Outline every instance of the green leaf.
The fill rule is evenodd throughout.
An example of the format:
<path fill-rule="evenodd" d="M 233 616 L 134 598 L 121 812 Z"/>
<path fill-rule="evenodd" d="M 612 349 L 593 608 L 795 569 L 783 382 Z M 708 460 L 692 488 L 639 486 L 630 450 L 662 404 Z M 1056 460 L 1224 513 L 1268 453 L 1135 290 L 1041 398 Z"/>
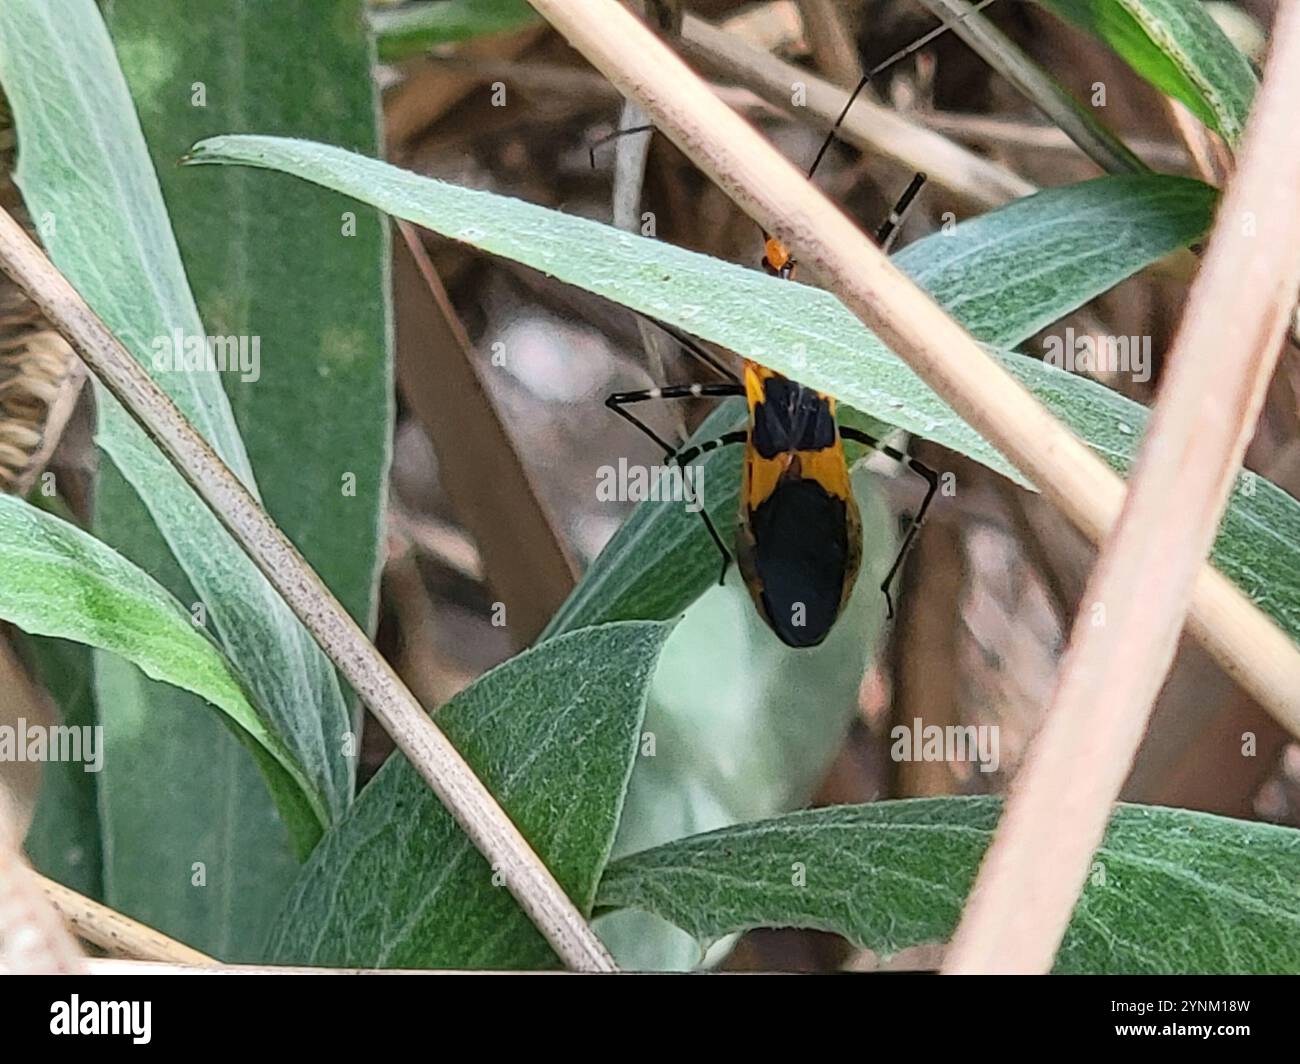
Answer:
<path fill-rule="evenodd" d="M 1013 477 L 1012 468 L 827 292 L 522 201 L 454 186 L 326 145 L 269 137 L 214 137 L 195 145 L 186 161 L 197 163 L 233 163 L 281 170 L 343 192 L 476 248 L 525 264 L 588 291 L 673 324 L 833 395 L 866 413 L 950 447 Z M 1208 224 L 1214 193 L 1198 182 L 1158 175 L 1108 177 L 1068 189 L 1039 193 L 933 239 L 955 241 L 943 259 L 961 278 L 961 288 L 948 294 L 971 321 L 1006 314 L 1018 300 L 1031 304 L 1035 329 L 1201 234 Z M 1019 285 L 1007 285 L 995 271 L 1025 260 L 1034 262 L 1039 274 Z M 1007 342 L 996 324 L 986 342 Z M 906 268 L 925 265 L 916 258 L 897 257 Z M 1031 315 L 1024 311 L 1015 328 L 1020 333 Z"/>
<path fill-rule="evenodd" d="M 40 792 L 23 847 L 37 871 L 97 901 L 103 898 L 102 858 L 96 781 L 99 774 L 85 771 L 81 762 L 51 761 L 43 765 Z M 59 722 L 65 726 L 80 727 L 95 726 L 93 691 L 93 655 L 87 646 L 59 639 L 35 637 L 23 640 L 19 649 L 59 709 Z"/>
<path fill-rule="evenodd" d="M 1014 477 L 1013 469 L 827 292 L 517 200 L 453 186 L 329 146 L 279 138 L 239 136 L 210 138 L 192 148 L 188 162 L 230 163 L 278 169 L 343 192 L 476 248 L 525 264 L 598 295 L 673 324 L 840 398 L 863 412 L 943 444 Z M 962 287 L 949 295 L 971 321 L 1007 312 L 1020 300 L 1031 305 L 1015 324 L 1020 334 L 1031 317 L 1038 328 L 1204 232 L 1212 210 L 1213 192 L 1198 182 L 1155 175 L 1104 178 L 1068 189 L 1040 193 L 932 239 L 956 241 L 940 261 L 951 263 Z M 1040 273 L 1018 285 L 1007 285 L 994 270 L 1031 260 Z M 912 270 L 925 264 L 918 254 L 897 260 Z M 996 322 L 986 342 L 1007 342 Z M 1059 241 L 1061 255 L 1054 255 L 1049 235 Z M 988 262 L 989 270 L 972 268 L 979 261 Z"/>
<path fill-rule="evenodd" d="M 378 580 L 380 527 L 393 417 L 389 349 L 388 223 L 376 210 L 360 210 L 343 196 L 268 173 L 237 169 L 183 170 L 175 162 L 198 137 L 217 132 L 270 131 L 374 148 L 378 145 L 377 111 L 360 0 L 286 0 L 248 6 L 233 20 L 227 3 L 174 4 L 173 0 L 136 0 L 111 6 L 107 22 L 137 109 L 202 320 L 212 334 L 257 337 L 260 342 L 260 376 L 252 383 L 228 373 L 222 379 L 269 512 L 357 621 L 368 630 L 373 624 Z M 284 49 L 306 24 L 312 26 L 309 48 Z M 203 85 L 204 106 L 192 105 L 193 83 Z"/>
<path fill-rule="evenodd" d="M 1105 42 L 1143 78 L 1164 93 L 1181 101 L 1209 127 L 1218 131 L 1231 145 L 1241 138 L 1257 84 L 1249 63 L 1222 31 L 1199 0 L 1039 0 L 1045 7 Z"/>
<path fill-rule="evenodd" d="M 726 933 L 759 927 L 815 928 L 841 934 L 860 946 L 888 955 L 911 945 L 948 940 L 1001 810 L 999 799 L 946 797 L 813 810 L 697 836 L 611 863 L 599 887 L 598 906 L 646 910 L 670 920 L 704 943 Z M 1157 806 L 1118 806 L 1056 961 L 1060 973 L 1300 973 L 1300 831 Z"/>
<path fill-rule="evenodd" d="M 1011 467 L 829 293 L 590 221 L 506 197 L 450 185 L 327 145 L 269 137 L 213 137 L 192 147 L 187 162 L 236 164 L 277 169 L 342 192 L 476 248 L 516 261 L 724 346 L 838 398 L 869 415 L 941 443 L 1014 477 Z M 1158 175 L 1130 175 L 1039 193 L 936 238 L 958 241 L 950 255 L 963 275 L 961 290 L 949 293 L 971 319 L 1008 312 L 1018 299 L 1029 303 L 1038 328 L 1164 255 L 1196 239 L 1209 225 L 1214 193 L 1198 182 Z M 1023 256 L 1038 264 L 1040 274 L 1018 286 L 1005 284 L 994 269 L 1017 263 Z M 987 270 L 971 268 L 987 244 L 997 245 Z M 996 326 L 984 339 L 993 345 L 1007 342 Z M 898 262 L 911 269 L 921 264 L 900 254 Z"/>
<path fill-rule="evenodd" d="M 436 720 L 583 912 L 589 912 L 613 839 L 640 736 L 647 686 L 669 626 L 661 623 L 631 623 L 588 629 L 545 642 L 486 674 L 439 710 Z M 344 821 L 329 832 L 305 867 L 272 935 L 269 952 L 275 962 L 398 967 L 527 968 L 551 966 L 555 960 L 550 949 L 443 806 L 404 758 L 394 755 L 364 789 Z"/>
<path fill-rule="evenodd" d="M 856 410 L 958 451 L 1022 484 L 1024 479 L 829 293 L 534 205 L 443 183 L 325 145 L 263 137 L 215 137 L 193 147 L 190 161 L 244 164 L 283 170 L 350 195 L 475 247 L 520 262 L 729 348 L 841 400 Z M 1209 224 L 1214 192 L 1198 182 L 1158 175 L 1126 175 L 1038 193 L 916 244 L 895 258 L 987 344 L 1018 342 L 1161 256 L 1197 238 Z M 1271 588 L 1257 603 L 1300 641 L 1300 584 L 1283 578 L 1300 567 L 1300 503 L 1260 478 L 1249 478 L 1254 494 L 1238 491 L 1232 506 L 1242 508 L 1239 528 L 1271 533 L 1262 541 L 1221 535 L 1213 555 L 1216 564 L 1245 590 Z M 1098 384 L 1023 355 L 997 350 L 991 352 L 1093 448 L 1129 461 L 1136 452 L 1143 409 Z M 580 587 L 574 599 L 588 598 L 581 624 L 617 614 L 602 611 L 657 592 L 616 585 L 640 582 L 645 573 L 618 573 L 594 603 Z M 687 575 L 645 615 L 661 617 L 669 602 L 691 601 L 700 589 Z M 720 450 L 705 460 L 706 478 L 722 483 L 710 469 L 735 458 Z M 625 529 L 606 549 L 628 556 L 631 531 Z M 575 606 L 566 605 L 553 629 L 579 621 Z M 709 504 L 726 505 L 714 492 Z"/>
<path fill-rule="evenodd" d="M 382 497 L 391 427 L 387 315 L 387 227 L 374 211 L 360 211 L 342 197 L 268 174 L 181 171 L 175 161 L 197 135 L 253 127 L 374 147 L 377 138 L 369 49 L 357 0 L 297 1 L 251 6 L 233 21 L 225 3 L 177 5 L 161 0 L 140 0 L 107 8 L 108 26 L 131 90 L 188 276 L 207 328 L 214 335 L 257 337 L 257 380 L 226 373 L 222 380 L 269 512 L 363 627 L 373 625 Z M 99 685 L 105 705 L 148 698 L 158 725 L 144 730 L 105 718 L 106 742 L 113 756 L 105 781 L 114 905 L 224 959 L 258 960 L 271 921 L 298 871 L 283 828 L 258 792 L 257 768 L 224 730 L 197 716 L 189 696 L 151 683 L 117 662 L 100 662 Z M 117 486 L 100 482 L 99 500 L 114 539 L 190 603 L 197 598 L 167 559 L 167 546 L 150 529 L 147 514 Z M 314 27 L 309 48 L 284 52 L 283 43 L 309 21 Z M 194 889 L 189 870 L 199 862 L 206 871 L 205 889 Z M 377 293 L 358 302 L 356 292 Z"/>
<path fill-rule="evenodd" d="M 1165 256 L 1196 241 L 1209 229 L 1216 201 L 1215 191 L 1202 183 L 1163 175 L 1148 174 L 1105 177 L 1034 194 L 917 241 L 893 256 L 893 261 L 929 292 L 980 341 L 998 347 L 1012 347 Z M 856 330 L 878 349 L 880 343 L 858 323 Z M 844 311 L 837 302 L 837 332 Z"/>
<path fill-rule="evenodd" d="M 828 293 L 521 201 L 453 186 L 324 145 L 266 137 L 214 137 L 193 146 L 188 162 L 240 164 L 281 170 L 347 194 L 472 246 L 519 262 L 711 340 L 831 394 L 861 411 L 964 453 L 1023 483 L 1018 474 Z M 1198 182 L 1158 175 L 1109 177 L 1037 194 L 918 242 L 895 259 L 988 344 L 1015 344 L 1155 260 L 1197 239 L 1209 225 L 1215 193 Z M 720 450 L 702 462 L 710 484 L 732 483 L 738 457 Z M 594 622 L 590 613 L 575 620 L 573 599 L 550 629 Z M 691 517 L 670 533 L 675 538 L 697 536 L 699 519 Z M 628 526 L 605 551 L 633 552 Z M 715 491 L 708 495 L 711 514 L 734 506 Z M 709 424 L 709 433 L 728 423 L 719 418 Z M 664 597 L 681 600 L 670 587 Z"/>
<path fill-rule="evenodd" d="M 1247 470 L 1239 477 L 1210 557 L 1218 569 L 1230 578 L 1295 640 L 1300 641 L 1300 502 L 1268 480 Z M 1019 356 L 1002 356 L 1005 365 L 1117 471 L 1127 474 L 1149 419 L 1149 410 L 1094 381 Z"/>
<path fill-rule="evenodd" d="M 258 963 L 269 925 L 300 868 L 295 854 L 305 857 L 322 835 L 319 819 L 300 828 L 281 822 L 260 775 L 266 768 L 253 749 L 206 711 L 202 701 L 182 690 L 153 682 L 128 663 L 102 652 L 95 657 L 95 691 L 106 752 L 104 769 L 99 775 L 99 806 L 104 858 L 106 904 L 226 962 Z M 99 469 L 96 487 L 97 529 L 109 531 L 125 556 L 152 573 L 181 603 L 199 600 L 134 490 L 110 464 Z"/>
<path fill-rule="evenodd" d="M 0 495 L 0 617 L 32 635 L 57 637 L 111 652 L 138 666 L 146 675 L 197 694 L 222 711 L 247 739 L 265 750 L 279 767 L 272 781 L 285 808 L 296 813 L 298 826 L 308 831 L 323 811 L 307 809 L 303 795 L 310 795 L 308 783 L 291 756 L 255 711 L 221 651 L 195 627 L 188 613 L 153 579 L 99 540 L 15 497 Z"/>
<path fill-rule="evenodd" d="M 637 758 L 613 852 L 615 858 L 700 832 L 779 814 L 808 804 L 843 744 L 852 719 L 859 713 L 859 690 L 885 624 L 885 603 L 878 587 L 897 550 L 896 528 L 873 472 L 862 465 L 853 471 L 853 488 L 862 516 L 864 570 L 827 640 L 818 647 L 798 649 L 780 643 L 759 617 L 733 565 L 725 588 L 711 587 L 687 609 L 661 654 L 647 709 L 645 732 L 654 737 L 654 755 Z M 682 970 L 696 966 L 699 951 L 691 938 L 658 918 L 632 911 L 602 916 L 596 929 L 622 967 L 637 970 Z M 706 583 L 716 580 L 718 553 L 710 541 L 699 550 L 707 565 Z M 668 562 L 657 570 L 661 583 L 677 584 L 681 575 Z M 720 959 L 725 942 L 709 958 Z"/>
<path fill-rule="evenodd" d="M 394 9 L 378 9 L 370 11 L 369 22 L 378 44 L 379 58 L 386 62 L 393 62 L 428 50 L 436 45 L 458 42 L 485 35 L 519 29 L 540 21 L 536 11 L 524 0 L 438 0 L 431 2 L 406 4 Z"/>
<path fill-rule="evenodd" d="M 17 181 L 55 263 L 248 486 L 255 489 L 251 467 L 217 372 L 210 370 L 174 371 L 154 363 L 177 329 L 187 338 L 207 335 L 195 306 L 131 102 L 99 12 L 90 0 L 11 0 L 0 6 L 0 78 L 13 112 L 20 153 Z M 278 740 L 289 749 L 311 786 L 313 806 L 326 822 L 337 817 L 350 801 L 353 767 L 341 740 L 351 725 L 334 670 L 278 595 L 123 409 L 101 389 L 97 441 L 137 492 L 204 603 L 219 640 Z"/>
<path fill-rule="evenodd" d="M 100 806 L 105 860 L 106 904 L 228 963 L 259 963 L 268 927 L 299 869 L 290 831 L 266 796 L 264 761 L 208 711 L 197 696 L 150 680 L 128 662 L 103 652 L 95 654 L 95 691 L 103 712 L 104 772 L 100 773 Z M 320 836 L 314 819 L 305 826 L 314 831 L 306 848 Z"/>

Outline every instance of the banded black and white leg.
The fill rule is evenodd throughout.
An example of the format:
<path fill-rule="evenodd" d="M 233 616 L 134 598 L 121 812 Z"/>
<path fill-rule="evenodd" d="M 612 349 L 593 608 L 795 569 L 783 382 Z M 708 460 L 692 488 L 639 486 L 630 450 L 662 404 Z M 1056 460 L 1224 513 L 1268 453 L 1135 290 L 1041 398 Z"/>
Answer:
<path fill-rule="evenodd" d="M 927 487 L 923 500 L 917 512 L 910 522 L 899 550 L 881 585 L 881 590 L 886 598 L 888 617 L 894 617 L 894 608 L 890 587 L 923 523 L 938 488 L 938 474 L 915 458 L 881 442 L 865 432 L 846 426 L 840 426 L 840 433 L 843 438 L 859 443 L 896 461 L 926 481 Z"/>
<path fill-rule="evenodd" d="M 741 428 L 684 449 L 673 455 L 673 459 L 683 470 L 699 457 L 722 447 L 746 443 L 748 439 L 748 431 Z M 722 558 L 722 563 L 718 581 L 719 586 L 723 585 L 729 567 L 733 558 L 703 506 L 702 497 L 699 512 Z"/>
<path fill-rule="evenodd" d="M 874 241 L 881 250 L 888 253 L 896 239 L 908 211 L 919 194 L 927 179 L 925 173 L 917 172 L 913 176 L 908 185 L 890 210 L 885 220 L 879 225 L 874 234 Z M 797 261 L 791 257 L 778 271 L 773 271 L 765 255 L 763 262 L 770 272 L 776 272 L 779 277 L 791 277 Z M 762 230 L 765 243 L 768 238 L 767 230 Z"/>
<path fill-rule="evenodd" d="M 625 392 L 613 393 L 606 398 L 606 406 L 661 447 L 665 453 L 665 460 L 673 462 L 683 469 L 701 455 L 722 446 L 744 442 L 748 435 L 744 430 L 739 430 L 682 450 L 670 444 L 626 407 L 643 402 L 697 398 L 726 398 L 744 395 L 744 387 L 736 381 L 702 383 L 698 382 Z M 722 566 L 718 584 L 723 583 L 732 557 L 705 508 L 702 504 L 698 511 L 714 543 L 722 557 Z"/>
<path fill-rule="evenodd" d="M 737 382 L 723 382 L 697 382 L 624 392 L 613 393 L 606 397 L 605 405 L 614 412 L 660 446 L 665 451 L 665 458 L 673 458 L 679 449 L 665 440 L 648 425 L 625 407 L 645 402 L 699 398 L 726 398 L 745 395 L 744 388 Z"/>
<path fill-rule="evenodd" d="M 881 250 L 887 253 L 897 237 L 906 214 L 927 180 L 926 175 L 921 172 L 916 172 L 886 218 L 877 229 L 874 235 L 874 240 Z"/>

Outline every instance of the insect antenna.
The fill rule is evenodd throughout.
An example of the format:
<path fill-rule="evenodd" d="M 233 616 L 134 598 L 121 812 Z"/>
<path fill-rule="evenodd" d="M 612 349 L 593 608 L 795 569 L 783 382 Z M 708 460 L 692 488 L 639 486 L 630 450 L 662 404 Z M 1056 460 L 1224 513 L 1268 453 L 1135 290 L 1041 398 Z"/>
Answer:
<path fill-rule="evenodd" d="M 945 20 L 941 24 L 867 71 L 849 97 L 827 135 L 807 172 L 807 178 L 812 178 L 830 146 L 836 138 L 837 132 L 857 98 L 873 78 L 920 49 L 936 38 L 990 5 L 996 0 L 981 0 L 972 9 L 951 20 Z"/>
<path fill-rule="evenodd" d="M 943 20 L 941 24 L 912 42 L 866 72 L 848 98 L 819 149 L 807 173 L 809 180 L 813 177 L 830 146 L 836 138 L 836 134 L 856 100 L 873 78 L 922 48 L 941 35 L 992 4 L 996 0 L 981 0 L 969 10 L 950 20 Z M 597 139 L 589 148 L 590 165 L 593 170 L 596 166 L 595 155 L 597 149 L 618 138 L 635 133 L 653 131 L 655 127 L 650 124 L 615 130 Z"/>
<path fill-rule="evenodd" d="M 710 368 L 726 381 L 739 384 L 740 377 L 693 337 L 676 327 L 646 315 L 640 315 L 649 321 L 675 340 L 683 349 L 698 361 Z"/>
<path fill-rule="evenodd" d="M 589 147 L 589 156 L 591 168 L 596 169 L 596 150 L 613 141 L 627 135 L 644 132 L 652 132 L 655 128 L 652 124 L 645 124 L 621 129 L 617 129 L 596 139 Z"/>

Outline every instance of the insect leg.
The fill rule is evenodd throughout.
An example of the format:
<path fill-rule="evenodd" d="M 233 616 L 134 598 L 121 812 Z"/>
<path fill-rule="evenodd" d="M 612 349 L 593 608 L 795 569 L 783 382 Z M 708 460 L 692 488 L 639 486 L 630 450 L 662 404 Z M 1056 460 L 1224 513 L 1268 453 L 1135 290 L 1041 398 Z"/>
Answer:
<path fill-rule="evenodd" d="M 665 457 L 674 461 L 682 468 L 700 454 L 728 444 L 743 442 L 748 437 L 745 431 L 732 432 L 682 451 L 670 445 L 625 407 L 640 402 L 663 399 L 678 399 L 700 397 L 728 397 L 744 395 L 744 386 L 734 383 L 698 383 L 614 394 L 606 398 L 606 406 L 666 450 Z M 731 555 L 706 510 L 702 505 L 698 511 L 710 535 L 722 556 L 722 566 L 719 583 L 723 582 L 731 560 Z"/>
<path fill-rule="evenodd" d="M 715 438 L 685 449 L 677 453 L 674 458 L 680 465 L 688 465 L 701 455 L 724 446 L 745 443 L 748 437 L 747 431 L 742 429 L 729 432 Z"/>
<path fill-rule="evenodd" d="M 864 445 L 893 459 L 921 477 L 927 482 L 927 489 L 920 507 L 910 523 L 899 550 L 881 585 L 881 589 L 886 599 L 888 615 L 891 619 L 894 615 L 893 601 L 889 590 L 916 535 L 919 531 L 938 488 L 938 476 L 936 472 L 917 460 L 879 441 L 868 434 L 847 426 L 841 426 L 839 431 L 842 437 Z"/>
<path fill-rule="evenodd" d="M 683 469 L 701 455 L 724 446 L 745 443 L 749 433 L 745 430 L 736 430 L 686 449 L 675 454 L 672 459 Z M 724 583 L 727 571 L 732 559 L 731 553 L 725 545 L 705 508 L 701 505 L 698 511 L 703 521 L 722 557 L 722 566 L 718 581 L 719 587 Z"/>
<path fill-rule="evenodd" d="M 737 383 L 715 383 L 711 382 L 677 385 L 627 392 L 613 393 L 606 398 L 605 405 L 664 449 L 666 458 L 676 455 L 677 448 L 664 440 L 646 424 L 624 407 L 646 401 L 712 397 L 724 397 L 741 396 L 745 394 L 743 386 Z"/>
<path fill-rule="evenodd" d="M 875 233 L 875 242 L 882 250 L 887 252 L 898 234 L 899 228 L 907 212 L 926 180 L 925 173 L 917 172 Z"/>

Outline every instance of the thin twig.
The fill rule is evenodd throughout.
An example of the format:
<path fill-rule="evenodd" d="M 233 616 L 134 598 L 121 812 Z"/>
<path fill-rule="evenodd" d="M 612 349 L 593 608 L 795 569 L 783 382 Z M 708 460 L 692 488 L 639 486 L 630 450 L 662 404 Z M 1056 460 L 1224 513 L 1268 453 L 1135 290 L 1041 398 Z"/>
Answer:
<path fill-rule="evenodd" d="M 1003 167 L 861 95 L 845 118 L 838 135 L 858 148 L 892 159 L 906 170 L 925 172 L 931 181 L 979 207 L 992 208 L 1037 191 L 1036 186 Z M 789 113 L 804 110 L 830 128 L 846 102 L 844 90 L 802 68 L 791 65 L 698 18 L 686 16 L 680 45 L 684 53 L 717 75 L 749 89 L 775 107 Z M 802 87 L 802 108 L 791 101 L 796 87 Z"/>
<path fill-rule="evenodd" d="M 957 140 L 979 143 L 1002 149 L 1032 152 L 1048 151 L 1068 153 L 1077 157 L 1081 149 L 1058 127 L 1047 123 L 1026 121 L 972 113 L 915 109 L 907 112 L 908 116 L 925 126 Z M 1131 138 L 1128 143 L 1134 152 L 1149 166 L 1170 170 L 1186 168 L 1189 160 L 1188 151 L 1173 141 L 1145 138 Z"/>
<path fill-rule="evenodd" d="M 789 54 L 805 55 L 808 50 L 803 21 L 794 0 L 773 0 L 769 2 L 744 6 L 735 13 L 722 17 L 718 24 L 723 31 L 739 38 L 764 53 L 780 51 Z"/>
<path fill-rule="evenodd" d="M 851 89 L 859 82 L 863 72 L 848 13 L 836 0 L 798 0 L 798 7 L 814 61 L 826 77 L 847 89 Z"/>
<path fill-rule="evenodd" d="M 1164 102 L 1172 126 L 1184 144 L 1198 174 L 1203 181 L 1216 187 L 1222 186 L 1231 170 L 1231 154 L 1222 140 L 1205 127 L 1180 100 L 1165 96 Z"/>
<path fill-rule="evenodd" d="M 125 407 L 212 510 L 288 604 L 494 869 L 565 963 L 578 969 L 611 970 L 612 959 L 554 878 L 478 778 L 313 570 L 213 450 L 8 213 L 0 210 L 0 267 L 24 290 L 84 360 L 88 368 Z"/>
<path fill-rule="evenodd" d="M 618 101 L 618 91 L 602 76 L 586 68 L 579 69 L 556 62 L 519 60 L 507 58 L 477 57 L 465 54 L 428 55 L 421 60 L 422 68 L 431 77 L 460 80 L 474 86 L 502 80 L 512 91 L 519 90 L 540 100 L 544 97 L 551 101 L 567 98 L 581 103 Z M 775 115 L 781 112 L 743 87 L 719 84 L 714 90 L 736 109 L 757 111 Z"/>
<path fill-rule="evenodd" d="M 961 18 L 953 26 L 953 32 L 959 36 L 991 66 L 1064 132 L 1103 170 L 1110 173 L 1146 172 L 1147 166 L 1087 108 L 1074 99 L 1065 88 L 1028 56 L 983 14 L 973 12 L 966 0 L 920 0 L 930 11 L 945 22 Z"/>
<path fill-rule="evenodd" d="M 944 971 L 956 973 L 1048 972 L 1134 757 L 1175 652 L 1198 569 L 1210 548 L 1273 375 L 1300 281 L 1300 215 L 1294 209 L 1295 190 L 1300 186 L 1300 129 L 1294 121 L 1293 102 L 1300 94 L 1300 4 L 1280 7 L 1271 59 L 1246 132 L 1238 170 L 1229 184 L 1200 273 L 1191 290 L 1119 521 L 1105 542 L 1083 597 L 1046 719 L 1030 748 L 945 960 Z"/>
<path fill-rule="evenodd" d="M 301 975 L 322 976 L 374 975 L 391 976 L 474 975 L 511 974 L 460 970 L 332 968 L 239 964 L 225 965 L 195 965 L 119 959 L 90 959 L 87 963 L 88 972 L 97 975 L 130 976 L 137 975 L 146 976 L 167 975 L 200 976 L 210 975 L 229 976 Z M 558 972 L 532 973 L 564 976 L 572 973 Z"/>
<path fill-rule="evenodd" d="M 533 4 L 598 68 L 626 94 L 638 99 L 661 130 L 750 216 L 781 239 L 838 297 L 968 423 L 1003 454 L 1094 542 L 1099 542 L 1118 517 L 1125 489 L 1120 478 L 1056 419 L 926 294 L 901 272 L 833 205 L 749 125 L 716 98 L 702 80 L 612 0 L 532 0 Z M 1227 672 L 1293 733 L 1300 736 L 1300 648 L 1223 576 L 1206 563 L 1199 575 L 1191 627 Z"/>
<path fill-rule="evenodd" d="M 116 956 L 144 960 L 191 964 L 220 965 L 216 959 L 46 877 L 33 873 L 46 897 L 78 936 Z"/>

